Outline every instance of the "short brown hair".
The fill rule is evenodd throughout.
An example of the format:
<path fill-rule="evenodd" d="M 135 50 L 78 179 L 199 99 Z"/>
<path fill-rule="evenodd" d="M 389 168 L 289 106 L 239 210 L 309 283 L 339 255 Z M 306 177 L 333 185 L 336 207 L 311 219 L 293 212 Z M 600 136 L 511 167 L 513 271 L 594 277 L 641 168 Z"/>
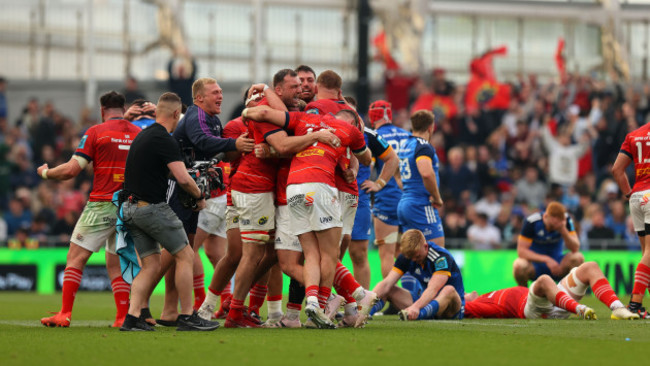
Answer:
<path fill-rule="evenodd" d="M 422 232 L 416 229 L 411 229 L 403 233 L 400 242 L 400 249 L 404 255 L 408 257 L 412 257 L 426 240 Z"/>
<path fill-rule="evenodd" d="M 336 113 L 335 117 L 346 117 L 351 120 L 353 121 L 354 126 L 360 129 L 361 123 L 361 122 L 360 118 L 356 112 L 356 111 L 349 109 L 342 109 Z"/>
<path fill-rule="evenodd" d="M 327 89 L 334 90 L 340 90 L 342 86 L 342 78 L 335 72 L 331 70 L 326 70 L 319 74 L 316 83 Z"/>
<path fill-rule="evenodd" d="M 314 77 L 316 77 L 316 73 L 315 72 L 310 66 L 304 64 L 299 66 L 295 69 L 295 73 L 302 72 L 312 73 Z"/>
<path fill-rule="evenodd" d="M 414 113 L 411 117 L 412 128 L 414 132 L 424 132 L 433 124 L 435 119 L 433 113 L 429 111 L 425 110 L 421 110 Z"/>
<path fill-rule="evenodd" d="M 196 100 L 197 96 L 203 92 L 204 85 L 215 84 L 218 82 L 215 79 L 211 78 L 200 78 L 195 81 L 192 85 L 192 96 L 193 100 Z"/>
<path fill-rule="evenodd" d="M 356 109 L 358 104 L 357 103 L 356 99 L 352 96 L 344 96 L 344 99 L 348 104 Z"/>
<path fill-rule="evenodd" d="M 102 108 L 109 109 L 123 109 L 125 105 L 125 96 L 115 91 L 110 91 L 100 96 L 100 104 Z"/>
<path fill-rule="evenodd" d="M 162 113 L 166 115 L 170 115 L 180 107 L 182 110 L 182 102 L 179 96 L 172 92 L 167 92 L 162 94 L 158 100 L 156 108 L 156 116 L 158 113 Z"/>
<path fill-rule="evenodd" d="M 566 210 L 565 206 L 560 203 L 556 201 L 554 201 L 549 203 L 546 209 L 546 213 L 550 216 L 560 219 L 564 219 L 565 218 Z"/>
<path fill-rule="evenodd" d="M 297 72 L 291 69 L 282 69 L 275 74 L 273 78 L 273 87 L 275 87 L 283 83 L 286 76 L 288 75 L 291 77 L 297 77 Z"/>

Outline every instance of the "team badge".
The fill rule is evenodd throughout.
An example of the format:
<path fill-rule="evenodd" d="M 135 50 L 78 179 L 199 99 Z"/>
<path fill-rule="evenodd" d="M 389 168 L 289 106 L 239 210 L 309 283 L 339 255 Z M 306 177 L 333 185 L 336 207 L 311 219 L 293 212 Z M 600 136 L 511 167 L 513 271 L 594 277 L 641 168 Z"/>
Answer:
<path fill-rule="evenodd" d="M 238 223 L 239 221 L 239 216 L 237 216 L 232 219 L 232 223 Z"/>
<path fill-rule="evenodd" d="M 266 216 L 261 217 L 258 221 L 259 226 L 260 225 L 264 225 L 268 221 L 268 217 Z"/>
<path fill-rule="evenodd" d="M 84 240 L 84 236 L 80 233 L 77 233 L 76 238 L 77 240 L 81 242 L 82 241 Z"/>

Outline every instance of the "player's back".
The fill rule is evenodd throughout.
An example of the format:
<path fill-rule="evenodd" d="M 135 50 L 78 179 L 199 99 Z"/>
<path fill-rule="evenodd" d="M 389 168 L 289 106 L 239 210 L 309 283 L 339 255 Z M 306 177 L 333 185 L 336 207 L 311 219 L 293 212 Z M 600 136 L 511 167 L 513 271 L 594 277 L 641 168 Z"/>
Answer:
<path fill-rule="evenodd" d="M 90 162 L 93 162 L 94 177 L 93 184 L 93 189 L 90 195 L 89 201 L 111 201 L 114 192 L 122 188 L 126 161 L 131 144 L 141 129 L 126 120 L 120 119 L 109 119 L 103 123 L 91 127 L 82 138 L 78 148 L 75 154 L 83 157 Z"/>
<path fill-rule="evenodd" d="M 329 114 L 332 116 L 336 115 L 340 110 L 345 109 L 351 109 L 343 100 L 331 99 L 319 99 L 309 103 L 305 108 L 305 112 L 310 114 L 314 114 L 325 115 Z"/>
<path fill-rule="evenodd" d="M 409 136 L 405 143 L 401 146 L 398 154 L 400 161 L 400 171 L 403 187 L 403 194 L 401 199 L 415 201 L 419 203 L 428 202 L 430 194 L 425 187 L 421 176 L 417 167 L 417 160 L 421 158 L 425 155 L 429 157 L 431 161 L 438 185 L 439 185 L 439 161 L 434 148 L 425 140 L 421 138 L 413 136 Z"/>
<path fill-rule="evenodd" d="M 646 124 L 627 134 L 623 143 L 620 151 L 628 156 L 634 164 L 635 172 L 635 180 L 632 192 L 636 192 L 650 189 L 650 124 Z"/>
<path fill-rule="evenodd" d="M 466 302 L 465 307 L 465 317 L 470 318 L 525 318 L 523 311 L 528 294 L 528 288 L 522 286 L 518 286 L 490 292 L 480 296 L 474 300 Z"/>
<path fill-rule="evenodd" d="M 394 124 L 386 123 L 375 130 L 391 147 L 395 152 L 395 153 L 399 155 L 400 147 L 404 144 L 406 144 L 411 134 L 405 130 L 393 125 Z M 393 177 L 391 177 L 384 188 L 375 194 L 375 203 L 381 205 L 385 203 L 391 206 L 396 206 L 402 195 L 402 191 Z M 379 175 L 384 166 L 384 161 L 378 158 L 374 164 Z"/>
<path fill-rule="evenodd" d="M 231 186 L 232 190 L 238 191 L 244 193 L 256 193 L 273 192 L 275 188 L 277 176 L 277 164 L 276 159 L 268 159 L 258 158 L 253 151 L 242 155 L 237 170 L 237 174 L 232 180 Z M 261 123 L 250 120 L 244 122 L 247 128 L 248 136 L 255 140 L 256 144 L 265 143 L 265 137 L 263 133 L 260 129 L 264 127 L 271 126 L 276 130 L 281 130 L 277 127 L 267 123 Z"/>

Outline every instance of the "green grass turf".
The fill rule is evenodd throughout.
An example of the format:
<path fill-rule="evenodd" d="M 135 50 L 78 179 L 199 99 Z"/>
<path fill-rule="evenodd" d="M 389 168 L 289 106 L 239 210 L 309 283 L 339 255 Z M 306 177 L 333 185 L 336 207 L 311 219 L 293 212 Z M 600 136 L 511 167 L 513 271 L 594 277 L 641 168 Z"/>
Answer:
<path fill-rule="evenodd" d="M 128 333 L 109 328 L 114 314 L 112 295 L 105 293 L 78 293 L 71 328 L 44 328 L 38 319 L 59 308 L 60 295 L 43 295 L 19 293 L 1 293 L 0 298 L 0 365 L 175 365 L 344 365 L 545 365 L 623 365 L 642 361 L 639 356 L 647 353 L 650 340 L 647 321 L 611 321 L 609 310 L 591 296 L 582 301 L 594 308 L 601 319 L 596 322 L 573 318 L 566 320 L 502 320 L 490 319 L 478 320 L 402 322 L 395 316 L 376 317 L 363 329 L 314 330 L 304 329 L 220 329 L 213 332 L 177 332 L 171 328 L 157 328 L 156 332 Z M 162 301 L 160 296 L 152 300 L 154 316 L 158 315 Z"/>

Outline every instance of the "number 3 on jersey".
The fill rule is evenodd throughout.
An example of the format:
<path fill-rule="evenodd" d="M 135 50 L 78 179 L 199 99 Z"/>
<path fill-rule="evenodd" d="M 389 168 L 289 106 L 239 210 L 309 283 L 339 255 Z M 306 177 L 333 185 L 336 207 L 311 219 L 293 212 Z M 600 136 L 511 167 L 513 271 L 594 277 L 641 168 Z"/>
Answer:
<path fill-rule="evenodd" d="M 405 159 L 400 159 L 400 174 L 402 179 L 410 179 L 412 174 L 408 158 L 403 158 Z"/>
<path fill-rule="evenodd" d="M 638 163 L 642 164 L 643 163 L 650 163 L 650 159 L 646 158 L 643 157 L 649 154 L 644 154 L 643 150 L 643 146 L 644 144 L 641 142 L 636 142 L 637 149 L 638 153 Z M 650 141 L 645 141 L 645 146 L 650 146 Z"/>

